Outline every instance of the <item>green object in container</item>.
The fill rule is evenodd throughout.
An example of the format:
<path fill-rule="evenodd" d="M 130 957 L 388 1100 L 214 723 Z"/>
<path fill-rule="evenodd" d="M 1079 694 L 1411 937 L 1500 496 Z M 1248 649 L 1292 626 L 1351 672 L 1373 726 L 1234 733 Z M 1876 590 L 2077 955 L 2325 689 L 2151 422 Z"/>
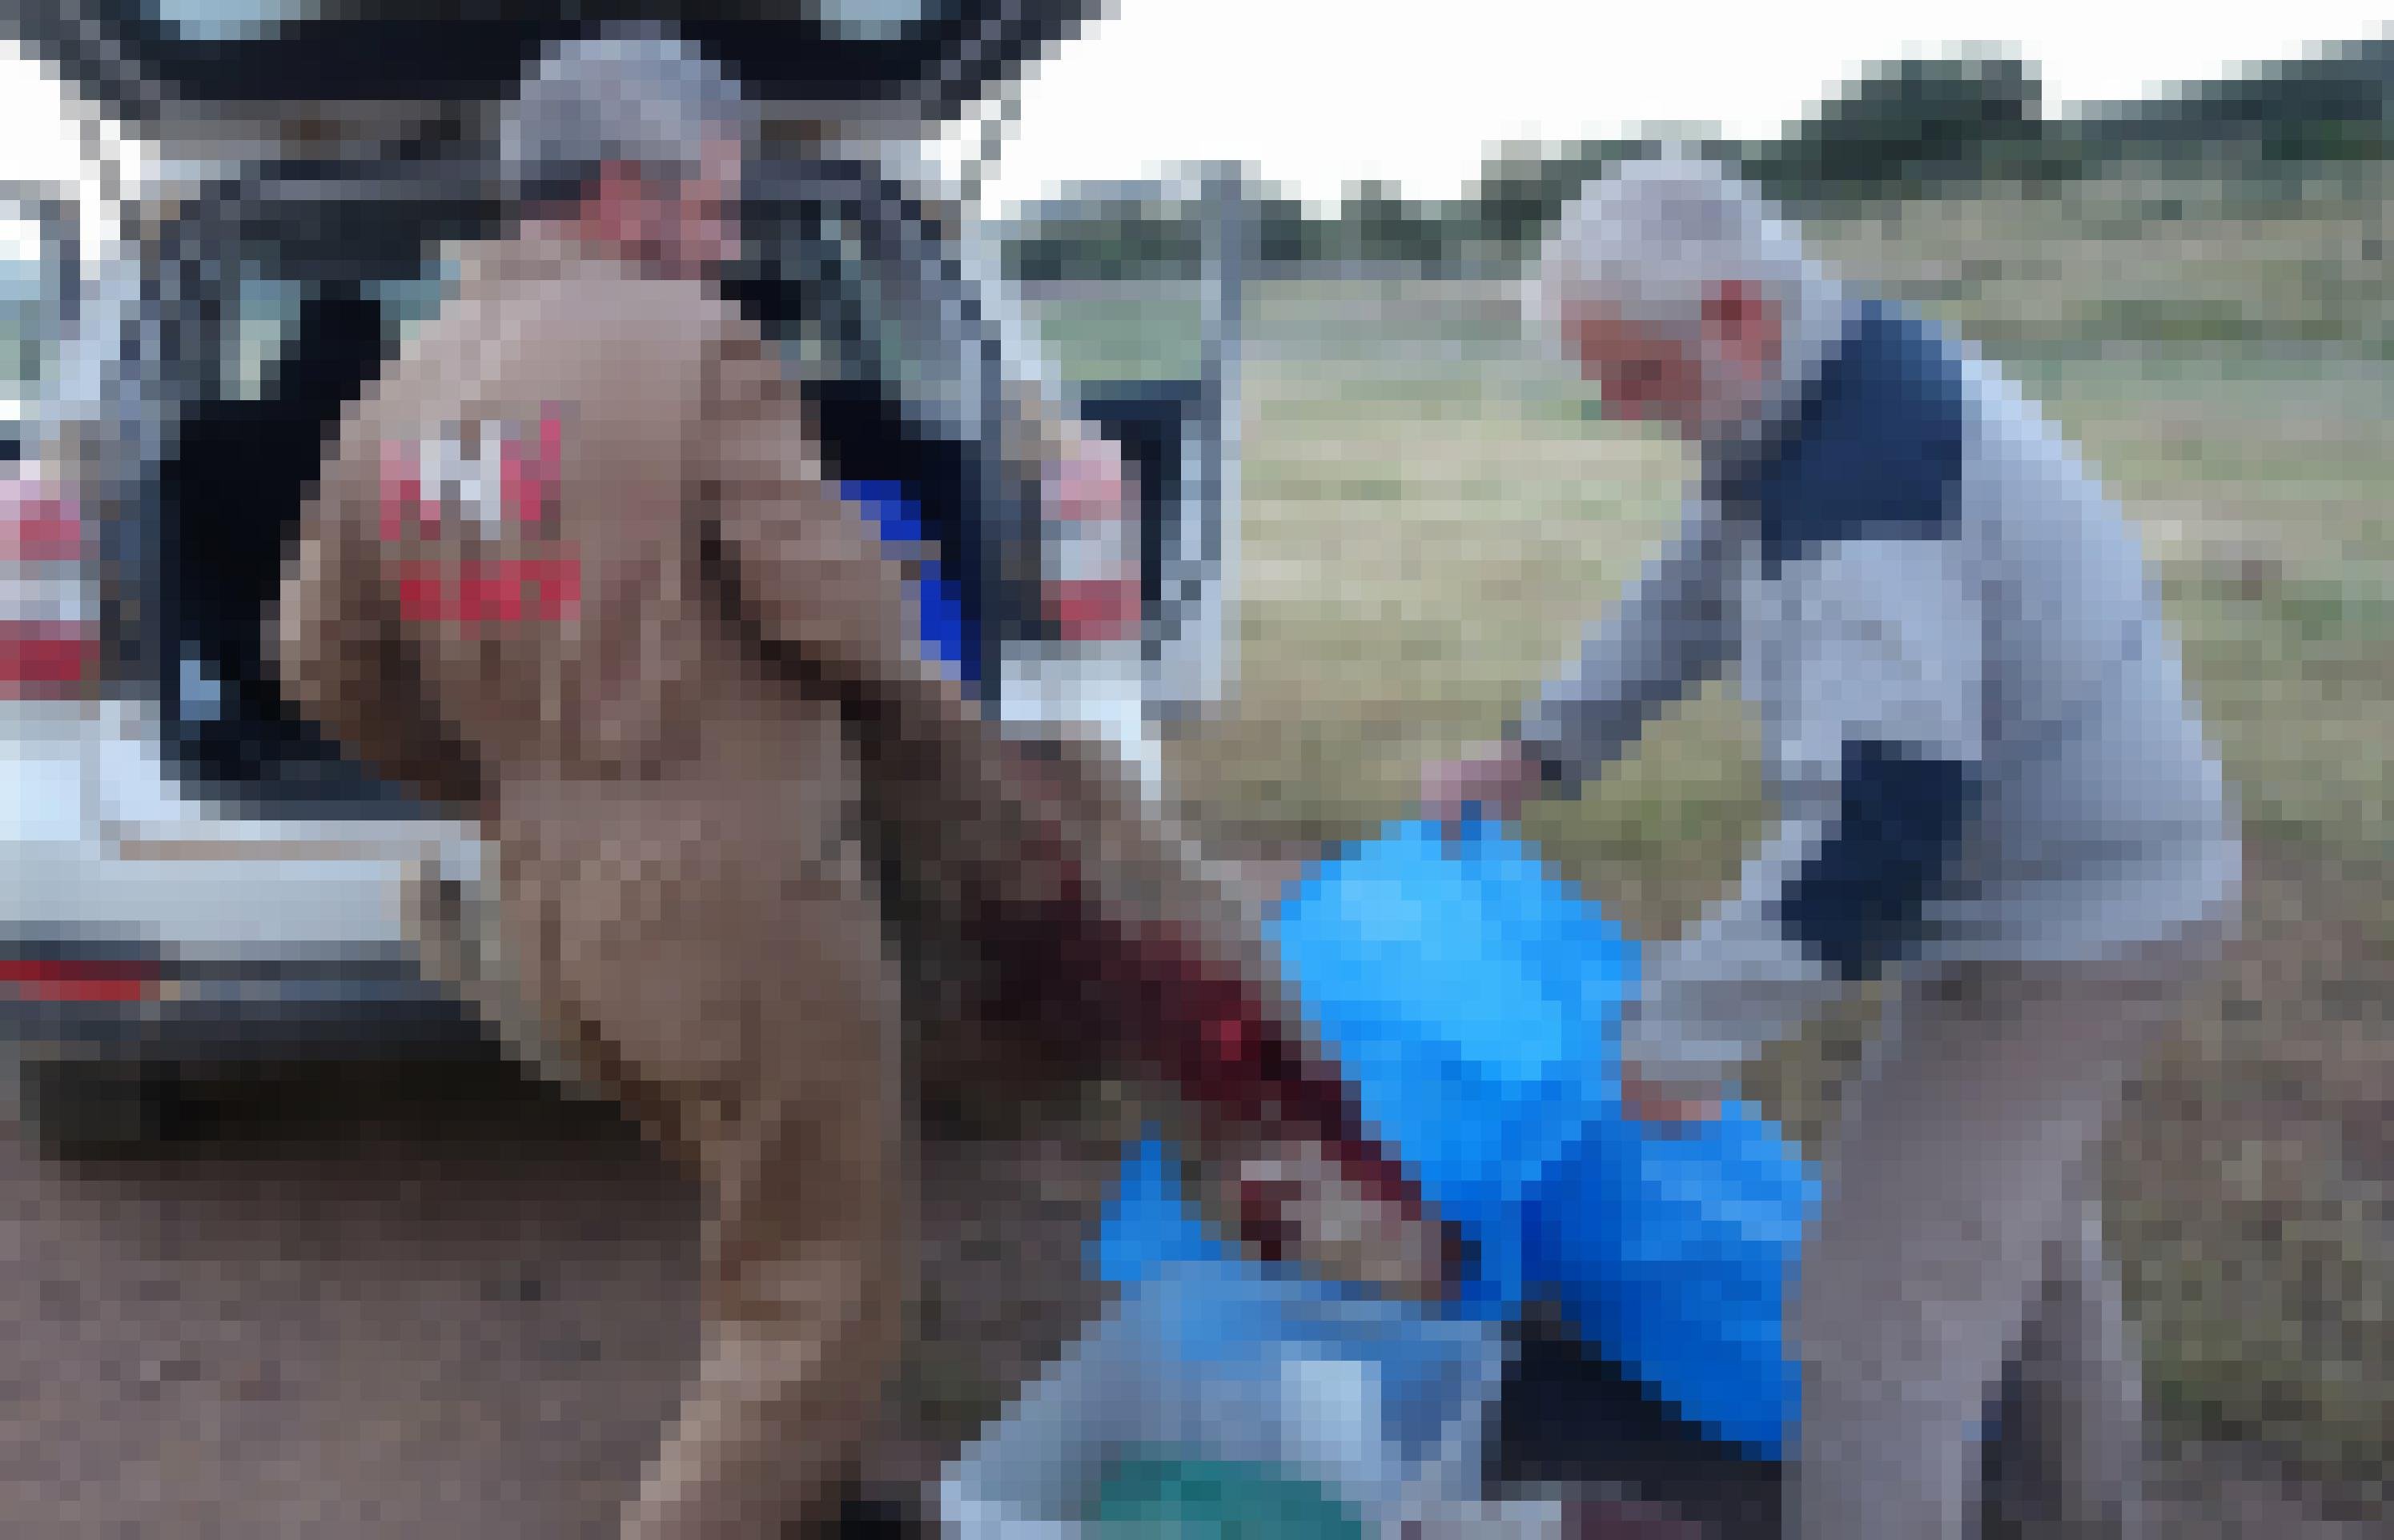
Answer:
<path fill-rule="evenodd" d="M 1090 1527 L 1105 1540 L 1365 1540 L 1365 1528 L 1358 1516 L 1344 1503 L 1317 1485 L 1267 1466 L 1149 1455 L 1118 1460 L 1108 1472 L 1087 1517 Z"/>

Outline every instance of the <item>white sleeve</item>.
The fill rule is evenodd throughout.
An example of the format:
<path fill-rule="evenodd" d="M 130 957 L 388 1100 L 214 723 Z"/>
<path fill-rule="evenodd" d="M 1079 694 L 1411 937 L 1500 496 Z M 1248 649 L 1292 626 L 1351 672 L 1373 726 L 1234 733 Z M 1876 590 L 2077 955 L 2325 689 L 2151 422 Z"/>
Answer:
<path fill-rule="evenodd" d="M 1737 1064 L 1797 1026 L 1849 982 L 1873 977 L 1904 956 L 1975 799 L 1981 750 L 1982 646 L 1980 607 L 1962 547 L 1945 539 L 1847 542 L 1786 570 L 1776 607 L 1746 643 L 1776 658 L 1776 741 L 1769 746 L 1785 803 L 1782 828 L 1744 869 L 1738 889 L 1677 942 L 1660 949 L 1623 1027 L 1623 1055 L 1658 1083 L 1714 1090 Z"/>

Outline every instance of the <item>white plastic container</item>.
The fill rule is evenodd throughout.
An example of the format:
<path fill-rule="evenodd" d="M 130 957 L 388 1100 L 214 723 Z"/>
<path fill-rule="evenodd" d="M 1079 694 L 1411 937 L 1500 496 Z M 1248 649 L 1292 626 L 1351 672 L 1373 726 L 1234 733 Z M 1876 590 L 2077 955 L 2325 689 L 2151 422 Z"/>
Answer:
<path fill-rule="evenodd" d="M 1448 1320 L 1410 1306 L 1225 1262 L 1185 1262 L 1160 1271 L 1096 1325 L 948 1470 L 940 1489 L 943 1527 L 960 1540 L 1070 1540 L 1117 1460 L 1160 1450 L 1196 1459 L 1273 1466 L 1347 1502 L 1371 1533 L 1394 1533 L 1400 1518 L 1478 1507 L 1486 1427 L 1506 1361 L 1506 1338 L 1494 1323 Z"/>

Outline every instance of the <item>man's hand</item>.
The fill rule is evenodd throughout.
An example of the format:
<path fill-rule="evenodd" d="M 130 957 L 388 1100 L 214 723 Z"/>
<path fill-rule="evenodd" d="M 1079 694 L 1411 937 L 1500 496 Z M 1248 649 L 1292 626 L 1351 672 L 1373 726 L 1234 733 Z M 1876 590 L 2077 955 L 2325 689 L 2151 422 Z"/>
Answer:
<path fill-rule="evenodd" d="M 1620 1072 L 1622 1104 L 1625 1115 L 1651 1130 L 1661 1132 L 1681 1132 L 1718 1116 L 1722 1098 L 1717 1091 L 1691 1094 L 1686 1090 L 1663 1086 L 1645 1077 L 1635 1064 L 1624 1060 Z"/>
<path fill-rule="evenodd" d="M 1476 806 L 1483 816 L 1501 821 L 1513 821 L 1541 787 L 1542 777 L 1536 763 L 1518 743 L 1484 744 L 1462 758 L 1428 763 L 1421 774 L 1420 801 L 1423 816 L 1451 829 L 1462 823 L 1467 809 Z"/>

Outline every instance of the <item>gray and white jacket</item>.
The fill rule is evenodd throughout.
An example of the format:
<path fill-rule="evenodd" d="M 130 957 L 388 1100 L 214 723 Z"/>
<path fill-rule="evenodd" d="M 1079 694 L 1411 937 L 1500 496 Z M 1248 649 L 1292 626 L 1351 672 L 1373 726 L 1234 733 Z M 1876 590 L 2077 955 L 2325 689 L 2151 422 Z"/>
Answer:
<path fill-rule="evenodd" d="M 1650 960 L 1640 995 L 1623 1023 L 1623 1052 L 1657 1082 L 1708 1089 L 1758 1048 L 1792 1029 L 1848 984 L 1895 970 L 1968 960 L 2080 961 L 2225 917 L 2238 884 L 2240 852 L 2221 773 L 2195 716 L 2132 530 L 2072 446 L 1982 358 L 1893 307 L 1871 300 L 1844 309 L 1841 333 L 1763 437 L 1711 455 L 1679 534 L 1525 715 L 1518 735 L 1559 783 L 1576 783 L 1624 750 L 1655 713 L 1734 661 L 1764 727 L 1768 775 L 1784 822 L 1747 865 L 1736 891 Z"/>

